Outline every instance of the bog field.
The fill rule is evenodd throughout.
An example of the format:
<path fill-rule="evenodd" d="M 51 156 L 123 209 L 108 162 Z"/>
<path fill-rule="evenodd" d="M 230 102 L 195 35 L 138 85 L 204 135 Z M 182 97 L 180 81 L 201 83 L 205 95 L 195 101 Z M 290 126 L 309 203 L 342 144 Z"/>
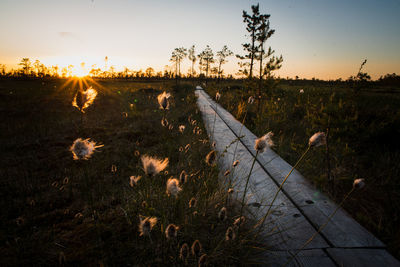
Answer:
<path fill-rule="evenodd" d="M 246 81 L 237 82 L 210 83 L 206 91 L 213 97 L 218 91 L 221 95 L 218 102 L 244 124 L 259 137 L 269 131 L 274 133 L 275 146 L 273 149 L 293 166 L 306 149 L 309 136 L 319 131 L 327 133 L 327 143 L 324 148 L 310 152 L 297 168 L 300 172 L 339 204 L 351 188 L 354 179 L 365 179 L 366 187 L 352 194 L 344 203 L 344 208 L 360 223 L 388 245 L 388 249 L 398 257 L 400 249 L 400 208 L 398 204 L 400 200 L 400 141 L 399 137 L 400 123 L 400 93 L 399 88 L 370 83 L 360 87 L 346 82 L 337 82 L 284 80 L 279 82 L 273 81 L 263 87 L 261 102 L 255 100 L 253 104 L 248 103 L 249 97 L 258 95 L 258 83 Z"/>
<path fill-rule="evenodd" d="M 91 84 L 98 94 L 93 103 L 81 112 L 72 103 L 76 90 L 64 79 L 0 80 L 1 108 L 1 189 L 0 266 L 13 266 L 38 265 L 45 266 L 66 265 L 112 266 L 121 265 L 193 265 L 209 263 L 215 265 L 245 264 L 249 242 L 242 242 L 243 238 L 236 235 L 236 227 L 243 224 L 238 218 L 235 207 L 226 206 L 227 190 L 218 183 L 218 171 L 211 157 L 207 163 L 205 159 L 211 148 L 197 108 L 192 85 L 175 86 L 175 82 L 149 82 L 99 81 Z M 93 154 L 78 154 L 74 156 L 70 149 L 77 138 L 95 143 Z M 157 98 L 164 90 L 170 94 L 160 105 Z M 161 160 L 151 162 L 146 156 Z"/>

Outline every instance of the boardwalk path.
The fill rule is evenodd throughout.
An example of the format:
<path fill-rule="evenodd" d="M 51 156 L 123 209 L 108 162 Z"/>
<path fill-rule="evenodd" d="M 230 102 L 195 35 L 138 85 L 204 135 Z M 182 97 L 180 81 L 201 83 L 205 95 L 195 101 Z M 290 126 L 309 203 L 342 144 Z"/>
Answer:
<path fill-rule="evenodd" d="M 265 242 L 271 247 L 266 254 L 266 260 L 265 265 L 279 266 L 284 264 L 290 256 L 308 240 L 326 220 L 327 218 L 337 207 L 330 199 L 311 185 L 296 169 L 290 176 L 274 204 L 273 211 L 264 230 Z M 399 262 L 385 250 L 385 245 L 354 220 L 344 210 L 340 209 L 331 221 L 296 257 L 290 266 L 400 266 Z M 234 181 L 234 188 L 237 193 L 237 197 L 241 197 L 245 186 L 245 178 L 249 171 L 255 155 L 254 144 L 256 136 L 245 127 L 241 128 L 241 124 L 227 111 L 215 103 L 200 87 L 196 87 L 196 93 L 198 100 L 198 105 L 208 132 L 216 144 L 216 150 L 221 153 L 226 150 L 225 156 L 220 158 L 219 165 L 222 173 L 231 168 L 234 152 L 236 147 L 236 159 L 241 162 L 235 169 L 234 176 L 241 178 Z M 262 218 L 268 208 L 265 204 L 272 199 L 282 181 L 292 167 L 270 149 L 258 156 L 250 179 L 247 203 L 249 207 L 250 215 L 257 219 Z M 241 141 L 231 145 L 232 141 L 237 140 L 241 130 Z"/>

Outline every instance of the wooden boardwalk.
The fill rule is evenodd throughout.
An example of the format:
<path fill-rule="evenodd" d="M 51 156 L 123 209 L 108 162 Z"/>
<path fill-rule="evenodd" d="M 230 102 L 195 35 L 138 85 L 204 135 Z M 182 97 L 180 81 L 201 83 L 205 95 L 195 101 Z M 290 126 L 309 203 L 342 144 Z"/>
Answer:
<path fill-rule="evenodd" d="M 296 169 L 290 176 L 276 200 L 273 207 L 273 211 L 265 224 L 263 235 L 269 248 L 262 259 L 266 266 L 281 266 L 314 234 L 327 218 L 337 207 L 331 200 L 308 182 Z M 339 209 L 331 221 L 296 257 L 289 266 L 400 266 L 399 262 L 385 250 L 385 245 L 354 220 L 344 210 Z M 197 103 L 200 110 L 209 135 L 216 144 L 216 150 L 224 155 L 218 162 L 221 173 L 232 169 L 233 160 L 239 160 L 240 164 L 234 169 L 234 187 L 237 197 L 242 197 L 245 185 L 245 178 L 249 171 L 255 155 L 254 142 L 257 137 L 239 122 L 228 112 L 215 102 L 198 85 L 195 92 L 198 97 Z M 269 149 L 258 156 L 251 176 L 246 200 L 249 208 L 249 216 L 253 216 L 257 220 L 261 219 L 268 208 L 267 203 L 271 201 L 280 184 L 292 167 L 273 151 Z M 239 142 L 233 142 L 239 138 L 239 132 L 241 137 Z M 233 158 L 236 149 L 235 158 Z"/>

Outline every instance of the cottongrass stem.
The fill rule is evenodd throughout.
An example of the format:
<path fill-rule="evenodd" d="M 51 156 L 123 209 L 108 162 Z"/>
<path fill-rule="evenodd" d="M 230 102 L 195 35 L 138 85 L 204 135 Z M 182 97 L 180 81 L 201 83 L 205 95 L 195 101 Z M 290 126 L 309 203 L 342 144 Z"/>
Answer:
<path fill-rule="evenodd" d="M 325 133 L 321 132 L 316 132 L 309 140 L 309 145 L 306 150 L 299 159 L 286 176 L 284 180 L 283 180 L 275 194 L 273 199 L 269 206 L 268 210 L 264 216 L 263 217 L 260 223 L 258 223 L 255 227 L 259 226 L 259 229 L 256 236 L 261 232 L 263 225 L 265 221 L 269 215 L 272 207 L 277 197 L 279 192 L 281 191 L 286 181 L 293 171 L 304 158 L 309 151 L 312 147 L 317 147 L 325 143 L 326 143 L 326 137 Z"/>
<path fill-rule="evenodd" d="M 341 202 L 336 208 L 328 217 L 326 221 L 319 227 L 318 231 L 313 234 L 296 252 L 297 253 L 293 254 L 291 258 L 286 262 L 284 266 L 286 266 L 297 256 L 299 252 L 303 249 L 321 232 L 331 220 L 336 213 L 342 206 L 344 203 L 354 190 L 362 189 L 365 185 L 364 179 L 355 179 L 353 183 L 352 189 L 345 195 Z"/>
<path fill-rule="evenodd" d="M 96 142 L 92 141 L 88 141 L 91 139 L 89 138 L 84 140 L 80 138 L 79 138 L 75 140 L 70 148 L 71 153 L 72 152 L 74 161 L 75 160 L 87 160 L 90 158 L 97 148 L 103 147 L 103 145 L 96 145 Z"/>
<path fill-rule="evenodd" d="M 144 154 L 141 158 L 143 168 L 146 174 L 147 175 L 151 177 L 156 175 L 162 171 L 167 167 L 169 162 L 168 158 L 166 158 L 163 160 L 155 158 L 145 155 Z"/>

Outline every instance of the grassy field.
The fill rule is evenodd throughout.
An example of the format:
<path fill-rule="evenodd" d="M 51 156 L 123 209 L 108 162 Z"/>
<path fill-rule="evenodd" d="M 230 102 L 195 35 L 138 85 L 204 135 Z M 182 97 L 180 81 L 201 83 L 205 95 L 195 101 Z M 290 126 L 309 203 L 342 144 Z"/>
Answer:
<path fill-rule="evenodd" d="M 1 195 L 0 266 L 55 265 L 89 265 L 93 266 L 122 265 L 183 265 L 184 261 L 179 258 L 180 249 L 186 242 L 189 247 L 198 239 L 202 245 L 202 251 L 196 256 L 190 254 L 186 260 L 189 265 L 196 265 L 201 255 L 206 254 L 211 265 L 223 265 L 246 264 L 249 244 L 242 242 L 242 235 L 230 242 L 225 240 L 225 234 L 236 218 L 235 207 L 227 206 L 227 220 L 220 221 L 218 214 L 225 202 L 227 194 L 226 189 L 218 183 L 218 168 L 208 166 L 204 159 L 210 148 L 201 118 L 196 108 L 194 92 L 190 85 L 172 86 L 174 82 L 145 83 L 117 81 L 104 81 L 92 85 L 98 92 L 98 96 L 82 117 L 79 111 L 71 105 L 75 92 L 70 85 L 64 86 L 66 80 L 0 80 L 1 119 Z M 76 138 L 88 138 L 104 146 L 98 149 L 89 160 L 74 160 L 69 149 Z M 163 159 L 170 158 L 166 169 L 154 177 L 146 177 L 140 158 L 143 154 Z M 166 194 L 166 180 L 172 176 L 178 178 L 183 170 L 188 174 L 188 178 L 177 198 Z M 149 235 L 140 236 L 139 231 L 140 216 L 156 217 L 158 221 Z M 163 90 L 171 92 L 170 109 L 164 113 L 157 103 L 157 96 Z M 166 239 L 165 230 L 169 224 L 175 224 L 179 229 L 175 238 Z M 130 187 L 129 176 L 143 176 L 136 186 Z M 189 201 L 194 197 L 198 204 L 189 208 Z M 160 123 L 164 115 L 169 123 L 165 127 Z M 180 124 L 186 127 L 183 133 L 179 132 Z"/>
<path fill-rule="evenodd" d="M 362 191 L 352 194 L 345 204 L 345 208 L 356 219 L 388 245 L 389 251 L 399 258 L 400 254 L 400 185 L 400 104 L 400 89 L 376 88 L 372 85 L 368 88 L 356 93 L 349 87 L 344 84 L 314 83 L 310 81 L 302 85 L 295 82 L 283 81 L 277 84 L 270 84 L 270 89 L 263 92 L 263 99 L 259 106 L 257 101 L 252 105 L 247 104 L 248 97 L 255 94 L 256 84 L 245 82 L 209 83 L 207 90 L 213 98 L 218 90 L 221 94 L 220 103 L 241 121 L 246 116 L 245 125 L 259 137 L 269 131 L 273 131 L 276 145 L 274 149 L 280 156 L 293 165 L 306 149 L 309 137 L 317 131 L 329 132 L 327 149 L 320 149 L 309 154 L 299 167 L 301 173 L 339 203 L 352 186 L 353 179 L 365 178 L 367 185 Z"/>

